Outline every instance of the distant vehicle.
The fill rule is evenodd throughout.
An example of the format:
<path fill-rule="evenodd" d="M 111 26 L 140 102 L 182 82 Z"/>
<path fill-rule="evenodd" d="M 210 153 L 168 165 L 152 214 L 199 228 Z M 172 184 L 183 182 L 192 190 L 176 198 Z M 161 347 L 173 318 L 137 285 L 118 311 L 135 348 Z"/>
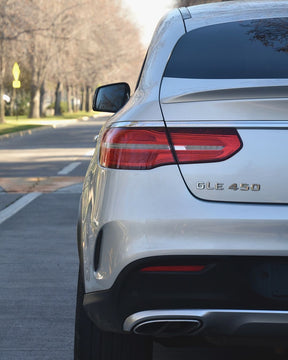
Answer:
<path fill-rule="evenodd" d="M 78 225 L 78 244 L 80 261 L 75 336 L 75 359 L 152 359 L 152 341 L 173 343 L 175 339 L 190 337 L 191 344 L 201 339 L 217 344 L 250 343 L 269 346 L 287 345 L 288 329 L 288 173 L 287 168 L 288 144 L 288 0 L 222 2 L 172 10 L 159 23 L 148 51 L 135 93 L 130 98 L 130 88 L 125 82 L 97 88 L 94 99 L 94 110 L 116 112 L 102 129 L 84 182 Z"/>

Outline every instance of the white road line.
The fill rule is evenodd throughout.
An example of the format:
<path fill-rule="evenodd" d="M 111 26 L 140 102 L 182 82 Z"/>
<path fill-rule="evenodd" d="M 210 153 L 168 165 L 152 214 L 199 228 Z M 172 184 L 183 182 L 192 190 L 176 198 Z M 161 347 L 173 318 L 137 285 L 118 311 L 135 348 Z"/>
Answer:
<path fill-rule="evenodd" d="M 73 162 L 66 166 L 56 174 L 61 175 L 66 175 L 73 171 L 73 170 L 81 164 L 81 162 Z"/>
<path fill-rule="evenodd" d="M 29 193 L 23 196 L 12 204 L 0 212 L 0 224 L 1 224 L 8 219 L 14 215 L 23 208 L 42 194 L 43 193 L 36 192 L 32 193 Z"/>
<path fill-rule="evenodd" d="M 87 153 L 86 152 L 84 156 L 87 157 L 93 156 L 95 149 L 93 149 L 89 150 Z"/>

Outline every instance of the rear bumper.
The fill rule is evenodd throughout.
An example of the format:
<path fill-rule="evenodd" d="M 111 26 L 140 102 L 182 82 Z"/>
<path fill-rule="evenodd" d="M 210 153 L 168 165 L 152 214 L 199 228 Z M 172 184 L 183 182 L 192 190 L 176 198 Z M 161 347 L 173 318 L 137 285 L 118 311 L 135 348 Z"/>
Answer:
<path fill-rule="evenodd" d="M 158 256 L 276 256 L 288 256 L 288 225 L 287 205 L 241 204 L 209 202 L 197 199 L 189 193 L 176 166 L 165 166 L 149 171 L 126 171 L 97 168 L 92 187 L 86 186 L 82 195 L 83 201 L 81 221 L 82 225 L 82 235 L 79 240 L 84 266 L 86 292 L 105 291 L 113 287 L 118 276 L 125 268 L 136 261 Z"/>
<path fill-rule="evenodd" d="M 181 322 L 188 323 L 198 322 L 199 326 L 194 326 L 195 331 L 191 334 L 196 335 L 196 334 L 209 337 L 230 336 L 238 337 L 277 338 L 287 339 L 288 331 L 288 311 L 255 310 L 219 309 L 174 309 L 176 310 L 145 311 L 134 314 L 128 317 L 125 321 L 123 327 L 125 331 L 133 332 L 141 334 L 141 332 L 157 329 L 161 337 L 160 325 L 170 323 L 177 322 L 181 333 Z M 159 323 L 159 327 L 155 326 Z M 164 334 L 166 335 L 164 328 Z"/>
<path fill-rule="evenodd" d="M 181 256 L 183 257 L 159 257 L 138 261 L 130 265 L 121 272 L 112 288 L 108 290 L 86 294 L 84 298 L 84 306 L 90 317 L 104 331 L 123 332 L 140 332 L 139 325 L 151 322 L 178 320 L 198 321 L 200 325 L 195 327 L 195 333 L 204 336 L 262 336 L 279 337 L 288 335 L 288 285 L 286 281 L 288 272 L 288 260 L 284 258 L 262 257 L 199 257 Z M 205 269 L 194 273 L 184 272 L 176 273 L 170 272 L 160 273 L 154 272 L 148 273 L 141 271 L 144 267 L 152 266 L 156 264 L 169 265 L 205 265 Z M 180 329 L 178 335 L 182 335 Z"/>

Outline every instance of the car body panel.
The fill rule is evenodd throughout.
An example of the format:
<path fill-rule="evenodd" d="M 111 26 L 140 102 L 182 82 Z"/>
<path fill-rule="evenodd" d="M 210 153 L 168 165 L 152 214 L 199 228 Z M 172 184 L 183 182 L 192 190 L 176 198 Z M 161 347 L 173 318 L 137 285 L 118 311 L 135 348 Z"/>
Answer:
<path fill-rule="evenodd" d="M 238 132 L 243 142 L 243 147 L 238 153 L 227 160 L 219 162 L 201 164 L 185 165 L 180 165 L 181 172 L 190 191 L 196 196 L 205 200 L 254 203 L 271 203 L 288 204 L 288 194 L 287 190 L 288 176 L 287 172 L 282 170 L 286 157 L 282 155 L 288 153 L 288 127 L 280 129 L 262 129 L 259 127 L 256 129 L 239 129 Z"/>
<path fill-rule="evenodd" d="M 83 224 L 87 223 L 91 224 L 89 237 L 85 254 L 89 258 L 85 261 L 86 271 L 86 291 L 91 292 L 110 288 L 122 269 L 133 261 L 154 256 L 169 255 L 216 255 L 283 256 L 288 255 L 288 215 L 286 206 L 268 205 L 234 204 L 206 202 L 191 196 L 184 185 L 177 166 L 171 165 L 145 171 L 130 171 L 98 168 L 91 181 L 90 187 L 85 187 L 83 193 L 84 207 L 90 210 L 83 220 Z M 93 271 L 93 258 L 95 242 L 101 229 L 103 231 L 101 241 L 101 258 L 97 271 Z M 96 186 L 101 186 L 102 190 L 100 194 Z M 144 198 L 142 194 L 150 194 Z"/>
<path fill-rule="evenodd" d="M 219 120 L 223 121 L 244 120 L 254 121 L 257 120 L 271 120 L 275 121 L 288 120 L 287 110 L 288 106 L 288 100 L 283 95 L 275 98 L 263 98 L 255 92 L 254 99 L 249 92 L 245 97 L 245 91 L 243 91 L 241 99 L 226 99 L 224 95 L 218 94 L 219 90 L 225 90 L 233 92 L 236 89 L 252 89 L 259 88 L 259 89 L 276 88 L 275 92 L 281 88 L 287 91 L 288 79 L 245 79 L 241 80 L 229 79 L 222 80 L 210 79 L 185 79 L 163 78 L 160 96 L 161 106 L 166 122 L 170 121 L 201 120 Z M 211 100 L 207 99 L 207 94 L 209 94 Z"/>

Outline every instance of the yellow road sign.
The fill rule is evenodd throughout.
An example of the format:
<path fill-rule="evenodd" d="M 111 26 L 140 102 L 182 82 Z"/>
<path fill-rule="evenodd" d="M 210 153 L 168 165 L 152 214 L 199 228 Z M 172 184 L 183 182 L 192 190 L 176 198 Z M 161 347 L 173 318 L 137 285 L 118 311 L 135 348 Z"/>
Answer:
<path fill-rule="evenodd" d="M 19 80 L 20 73 L 20 69 L 18 64 L 16 61 L 13 66 L 12 72 L 14 77 L 14 80 L 17 81 Z"/>
<path fill-rule="evenodd" d="M 20 88 L 21 86 L 21 82 L 19 81 L 15 81 L 17 80 L 13 81 L 12 85 L 14 89 L 15 88 Z"/>
<path fill-rule="evenodd" d="M 16 61 L 13 66 L 12 73 L 14 77 L 14 80 L 12 84 L 13 86 L 13 88 L 20 88 L 21 86 L 21 82 L 19 80 L 20 73 L 20 69 L 18 64 Z"/>

